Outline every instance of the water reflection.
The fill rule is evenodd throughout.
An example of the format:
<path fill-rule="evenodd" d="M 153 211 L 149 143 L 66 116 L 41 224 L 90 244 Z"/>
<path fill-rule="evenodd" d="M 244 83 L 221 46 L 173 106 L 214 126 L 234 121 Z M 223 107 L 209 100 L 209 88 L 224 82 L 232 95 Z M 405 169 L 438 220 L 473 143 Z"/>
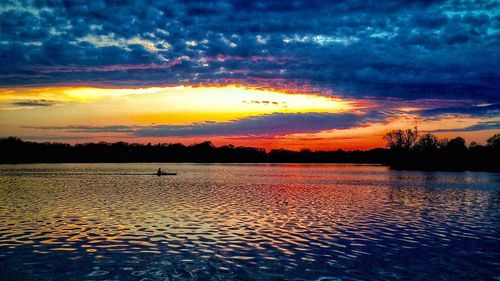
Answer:
<path fill-rule="evenodd" d="M 391 171 L 384 167 L 371 166 L 299 165 L 161 165 L 180 174 L 174 177 L 157 177 L 146 174 L 157 169 L 158 164 L 61 164 L 50 165 L 2 166 L 0 178 L 0 271 L 2 280 L 63 279 L 117 280 L 212 279 L 249 279 L 253 280 L 343 278 L 374 280 L 429 279 L 487 279 L 499 276 L 499 198 L 500 186 L 497 174 L 477 173 L 433 173 Z"/>

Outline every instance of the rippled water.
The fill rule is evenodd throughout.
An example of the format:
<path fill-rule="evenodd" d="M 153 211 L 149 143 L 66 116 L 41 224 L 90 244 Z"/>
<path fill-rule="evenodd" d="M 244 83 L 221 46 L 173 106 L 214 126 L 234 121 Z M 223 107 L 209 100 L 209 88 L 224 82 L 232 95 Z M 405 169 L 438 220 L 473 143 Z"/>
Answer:
<path fill-rule="evenodd" d="M 378 166 L 314 165 L 135 164 L 39 164 L 35 165 L 0 165 L 0 280 L 323 280 L 500 280 L 500 174 L 486 173 L 402 172 Z M 160 165 L 164 170 L 175 171 L 178 176 L 151 176 Z"/>

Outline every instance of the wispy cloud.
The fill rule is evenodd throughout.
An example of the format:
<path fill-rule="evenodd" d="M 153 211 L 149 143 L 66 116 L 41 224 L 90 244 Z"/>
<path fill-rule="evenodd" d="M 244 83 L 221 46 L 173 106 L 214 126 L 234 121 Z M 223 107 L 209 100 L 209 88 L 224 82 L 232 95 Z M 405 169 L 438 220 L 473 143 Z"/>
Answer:
<path fill-rule="evenodd" d="M 34 66 L 28 69 L 42 73 L 61 73 L 76 72 L 74 73 L 83 72 L 112 72 L 117 71 L 140 70 L 155 70 L 168 69 L 183 62 L 181 59 L 176 59 L 172 61 L 159 64 L 154 63 L 148 64 L 119 64 L 115 65 L 95 66 L 80 66 L 76 65 L 62 66 Z"/>
<path fill-rule="evenodd" d="M 445 129 L 435 130 L 432 132 L 469 132 L 473 131 L 492 130 L 496 130 L 500 129 L 500 121 L 488 121 L 486 122 L 480 122 L 477 124 L 469 126 L 463 128 L 451 129 Z"/>
<path fill-rule="evenodd" d="M 328 130 L 343 129 L 360 126 L 374 122 L 382 122 L 387 116 L 378 112 L 374 111 L 363 114 L 357 114 L 347 113 L 337 114 L 319 113 L 297 114 L 283 114 L 279 113 L 261 116 L 243 118 L 228 122 L 203 122 L 186 125 L 166 125 L 144 126 L 104 126 L 100 127 L 90 126 L 35 127 L 37 126 L 29 126 L 24 128 L 46 130 L 62 130 L 77 133 L 128 133 L 135 136 L 142 137 L 188 137 L 211 136 L 266 136 L 283 135 L 297 133 L 305 133 L 318 132 Z"/>
<path fill-rule="evenodd" d="M 450 107 L 441 107 L 430 109 L 423 110 L 416 112 L 420 115 L 426 117 L 433 117 L 443 115 L 464 115 L 478 117 L 489 117 L 500 116 L 500 104 L 487 104 L 483 105 L 460 106 Z"/>
<path fill-rule="evenodd" d="M 57 101 L 47 100 L 41 99 L 43 100 L 26 100 L 13 102 L 12 105 L 20 107 L 44 107 L 53 106 L 59 103 Z"/>

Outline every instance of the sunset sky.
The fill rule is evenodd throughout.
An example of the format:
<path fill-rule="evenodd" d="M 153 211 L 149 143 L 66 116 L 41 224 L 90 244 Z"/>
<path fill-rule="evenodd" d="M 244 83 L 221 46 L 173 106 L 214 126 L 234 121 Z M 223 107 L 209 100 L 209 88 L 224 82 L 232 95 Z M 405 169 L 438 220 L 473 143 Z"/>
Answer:
<path fill-rule="evenodd" d="M 395 1 L 153 1 L 29 1 L 2 0 L 0 7 L 0 137 L 16 136 L 26 140 L 77 143 L 83 142 L 112 141 L 166 143 L 179 142 L 187 144 L 209 140 L 218 145 L 229 144 L 273 148 L 302 149 L 365 149 L 384 146 L 383 134 L 392 129 L 417 127 L 421 132 L 431 132 L 441 137 L 463 136 L 466 140 L 484 143 L 487 138 L 500 131 L 500 1 L 419 1 L 415 0 Z"/>

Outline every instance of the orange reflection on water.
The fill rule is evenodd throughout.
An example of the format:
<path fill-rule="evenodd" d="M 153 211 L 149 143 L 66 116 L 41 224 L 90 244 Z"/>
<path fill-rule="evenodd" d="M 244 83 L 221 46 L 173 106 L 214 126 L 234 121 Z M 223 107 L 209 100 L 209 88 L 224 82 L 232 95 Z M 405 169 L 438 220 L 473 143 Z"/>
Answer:
<path fill-rule="evenodd" d="M 178 172 L 176 177 L 158 177 L 149 175 L 159 164 L 41 164 L 22 166 L 2 166 L 0 176 L 0 251 L 12 254 L 20 247 L 32 247 L 32 253 L 69 252 L 78 257 L 89 255 L 96 259 L 113 259 L 112 253 L 145 255 L 152 254 L 191 260 L 219 258 L 227 262 L 220 266 L 243 265 L 248 262 L 260 265 L 264 261 L 280 261 L 297 265 L 309 262 L 320 262 L 326 259 L 338 263 L 365 259 L 381 253 L 396 254 L 403 249 L 415 249 L 438 241 L 446 246 L 452 237 L 478 239 L 496 231 L 486 224 L 488 207 L 496 195 L 484 188 L 494 184 L 486 174 L 399 172 L 380 166 L 273 164 L 224 165 L 220 164 L 162 164 L 162 168 Z M 477 231 L 477 223 L 482 226 L 486 234 Z"/>

